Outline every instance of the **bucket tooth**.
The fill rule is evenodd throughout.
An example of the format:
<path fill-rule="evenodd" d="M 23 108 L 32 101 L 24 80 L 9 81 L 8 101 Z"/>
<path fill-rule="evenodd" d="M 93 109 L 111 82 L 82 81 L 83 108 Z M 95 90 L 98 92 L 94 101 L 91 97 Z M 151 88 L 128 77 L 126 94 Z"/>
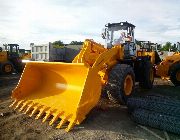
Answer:
<path fill-rule="evenodd" d="M 22 111 L 24 109 L 26 109 L 24 108 L 32 102 L 30 101 L 26 101 L 19 110 L 20 111 Z"/>
<path fill-rule="evenodd" d="M 67 132 L 68 132 L 73 128 L 75 124 L 75 120 L 72 121 L 71 120 L 68 126 L 65 130 Z"/>
<path fill-rule="evenodd" d="M 49 125 L 51 125 L 56 121 L 58 120 L 59 116 L 63 115 L 65 113 L 63 112 L 58 113 L 60 114 L 55 115 L 51 121 L 50 120 Z"/>
<path fill-rule="evenodd" d="M 15 101 L 8 107 L 12 107 L 19 101 L 15 100 L 13 100 Z"/>
<path fill-rule="evenodd" d="M 68 117 L 63 118 L 57 126 L 56 128 L 61 128 L 63 124 L 65 124 L 68 120 L 69 119 L 73 116 L 71 115 L 66 116 Z"/>
<path fill-rule="evenodd" d="M 67 121 L 67 119 L 62 119 L 59 124 L 58 124 L 56 128 L 61 128 L 63 124 L 65 124 Z"/>
<path fill-rule="evenodd" d="M 41 108 L 39 113 L 35 118 L 35 119 L 39 119 L 44 113 L 47 109 L 47 107 L 43 107 L 42 110 Z"/>
<path fill-rule="evenodd" d="M 53 118 L 49 123 L 49 125 L 52 125 L 57 119 L 58 121 L 59 115 L 54 116 Z"/>
<path fill-rule="evenodd" d="M 19 106 L 20 108 L 20 106 L 24 101 L 25 100 L 20 100 L 17 104 L 15 108 L 13 109 L 16 110 Z"/>
<path fill-rule="evenodd" d="M 28 112 L 36 105 L 38 104 L 30 103 L 32 104 L 28 105 L 28 107 L 25 111 L 24 114 L 30 113 Z"/>
<path fill-rule="evenodd" d="M 32 117 L 38 110 L 41 106 L 35 106 L 33 111 L 32 112 L 29 116 Z"/>
<path fill-rule="evenodd" d="M 43 118 L 42 122 L 44 122 L 51 116 L 51 112 L 49 112 L 51 111 L 47 112 L 45 117 Z"/>

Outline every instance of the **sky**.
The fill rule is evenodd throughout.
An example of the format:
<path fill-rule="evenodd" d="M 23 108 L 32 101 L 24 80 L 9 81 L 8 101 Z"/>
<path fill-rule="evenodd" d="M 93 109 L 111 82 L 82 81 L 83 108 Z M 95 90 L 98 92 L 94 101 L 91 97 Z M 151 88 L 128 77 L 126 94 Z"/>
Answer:
<path fill-rule="evenodd" d="M 143 40 L 155 42 L 159 43 L 163 43 L 169 41 L 174 43 L 180 40 L 180 0 L 70 0 L 4 0 L 0 0 L 0 46 L 5 43 L 15 43 L 19 44 L 21 48 L 25 48 L 29 49 L 30 43 L 40 44 L 44 44 L 58 40 L 60 40 L 65 43 L 69 43 L 74 40 L 80 41 L 84 41 L 86 39 L 92 39 L 97 42 L 104 43 L 103 39 L 101 37 L 102 30 L 105 24 L 110 23 L 114 23 L 124 21 L 128 21 L 136 26 L 135 31 L 135 38 L 139 40 Z"/>

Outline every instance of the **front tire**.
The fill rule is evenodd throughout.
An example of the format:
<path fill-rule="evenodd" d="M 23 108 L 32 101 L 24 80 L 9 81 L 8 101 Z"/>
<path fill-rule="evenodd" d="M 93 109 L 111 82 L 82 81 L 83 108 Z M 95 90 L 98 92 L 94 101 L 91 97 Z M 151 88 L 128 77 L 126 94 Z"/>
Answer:
<path fill-rule="evenodd" d="M 115 103 L 126 104 L 128 98 L 131 97 L 134 92 L 135 82 L 135 75 L 133 70 L 131 66 L 124 64 L 118 64 L 110 71 L 109 75 L 108 82 L 105 87 L 105 90 L 107 94 L 109 99 L 113 102 Z"/>
<path fill-rule="evenodd" d="M 170 72 L 170 79 L 172 83 L 176 86 L 180 86 L 180 64 L 175 64 L 172 68 Z"/>

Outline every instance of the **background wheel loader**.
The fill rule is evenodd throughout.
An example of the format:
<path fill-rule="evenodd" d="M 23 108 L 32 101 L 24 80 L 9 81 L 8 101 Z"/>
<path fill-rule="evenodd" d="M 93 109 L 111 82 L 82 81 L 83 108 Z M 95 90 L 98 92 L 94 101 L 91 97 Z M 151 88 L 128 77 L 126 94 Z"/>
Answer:
<path fill-rule="evenodd" d="M 136 53 L 138 57 L 143 56 L 148 56 L 151 61 L 151 62 L 153 65 L 154 70 L 154 74 L 155 76 L 159 76 L 163 78 L 170 79 L 172 83 L 176 86 L 180 86 L 180 53 L 178 52 L 174 53 L 174 55 L 170 56 L 168 56 L 162 61 L 156 49 L 154 48 L 158 48 L 153 45 L 158 45 L 153 43 L 152 43 L 148 41 L 138 41 L 141 43 L 139 51 L 138 49 Z"/>
<path fill-rule="evenodd" d="M 16 44 L 8 44 L 7 46 L 6 44 L 4 50 L 2 47 L 0 50 L 0 73 L 5 74 L 11 74 L 15 69 L 18 72 L 22 72 L 23 68 L 22 69 L 22 64 L 19 54 L 19 48 L 18 46 L 20 45 Z"/>
<path fill-rule="evenodd" d="M 138 41 L 140 48 L 138 49 L 137 50 L 136 54 L 138 57 L 143 56 L 148 56 L 152 64 L 155 65 L 159 64 L 161 61 L 161 59 L 157 51 L 157 45 L 159 44 L 152 43 L 149 41 Z"/>
<path fill-rule="evenodd" d="M 170 79 L 172 83 L 176 86 L 180 86 L 180 54 L 178 51 L 177 53 L 173 53 L 175 54 L 171 56 L 167 56 L 160 64 L 156 66 L 156 73 L 157 75 L 162 77 L 163 78 Z"/>
<path fill-rule="evenodd" d="M 102 37 L 106 40 L 106 45 L 104 46 L 91 40 L 85 40 L 81 51 L 74 59 L 72 63 L 54 62 L 31 62 L 27 63 L 17 86 L 12 92 L 12 97 L 14 101 L 10 106 L 30 116 L 36 115 L 35 119 L 43 118 L 43 122 L 52 116 L 51 120 L 48 124 L 52 125 L 55 121 L 60 120 L 60 121 L 56 128 L 61 128 L 65 123 L 69 123 L 65 131 L 71 130 L 74 125 L 79 124 L 85 119 L 85 117 L 94 106 L 98 103 L 101 93 L 102 87 L 112 98 L 124 103 L 126 103 L 127 98 L 131 96 L 134 91 L 135 82 L 139 82 L 141 87 L 148 88 L 152 88 L 153 81 L 152 64 L 147 56 L 142 57 L 138 57 L 135 55 L 134 30 L 135 26 L 133 24 L 126 22 L 121 22 L 119 23 L 106 24 Z M 127 38 L 128 39 L 122 42 L 119 37 L 123 31 Z"/>

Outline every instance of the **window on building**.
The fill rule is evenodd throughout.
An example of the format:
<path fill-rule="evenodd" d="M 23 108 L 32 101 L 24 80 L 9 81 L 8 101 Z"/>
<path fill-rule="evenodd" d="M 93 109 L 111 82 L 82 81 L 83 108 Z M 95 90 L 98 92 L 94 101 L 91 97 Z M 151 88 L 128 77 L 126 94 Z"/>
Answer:
<path fill-rule="evenodd" d="M 39 54 L 36 54 L 36 59 L 39 59 Z"/>
<path fill-rule="evenodd" d="M 47 54 L 45 54 L 45 59 L 47 59 Z"/>
<path fill-rule="evenodd" d="M 32 59 L 36 59 L 36 55 L 34 54 L 32 54 Z"/>
<path fill-rule="evenodd" d="M 47 52 L 47 46 L 45 46 L 45 52 Z"/>

